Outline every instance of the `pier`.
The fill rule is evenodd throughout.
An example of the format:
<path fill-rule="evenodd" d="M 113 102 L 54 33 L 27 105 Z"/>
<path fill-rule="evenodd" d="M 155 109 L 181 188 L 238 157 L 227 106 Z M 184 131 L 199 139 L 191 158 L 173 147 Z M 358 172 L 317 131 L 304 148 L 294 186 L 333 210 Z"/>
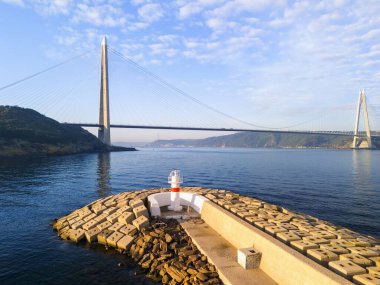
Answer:
<path fill-rule="evenodd" d="M 54 221 L 53 225 L 62 239 L 78 242 L 100 243 L 107 248 L 112 247 L 131 257 L 138 263 L 149 278 L 167 284 L 344 284 L 380 284 L 380 241 L 373 237 L 365 236 L 353 231 L 307 215 L 293 212 L 285 208 L 267 203 L 258 199 L 237 194 L 230 191 L 197 187 L 183 187 L 180 193 L 180 203 L 183 208 L 180 212 L 169 211 L 166 197 L 170 195 L 169 188 L 163 188 L 132 191 L 106 197 L 93 202 Z M 245 268 L 237 258 L 238 252 L 249 247 L 258 256 L 254 268 Z"/>

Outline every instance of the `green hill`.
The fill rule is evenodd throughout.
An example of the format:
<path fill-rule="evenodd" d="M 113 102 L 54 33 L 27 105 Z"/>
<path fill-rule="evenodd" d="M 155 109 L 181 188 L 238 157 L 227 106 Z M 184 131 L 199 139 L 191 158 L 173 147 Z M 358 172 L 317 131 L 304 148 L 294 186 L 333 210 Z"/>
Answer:
<path fill-rule="evenodd" d="M 233 134 L 202 139 L 186 140 L 158 140 L 147 145 L 149 147 L 230 147 L 253 148 L 318 148 L 350 148 L 352 144 L 352 138 L 350 137 L 327 135 L 292 134 L 288 133 L 259 133 L 242 132 Z M 380 140 L 374 138 L 373 141 L 374 146 L 380 147 Z"/>
<path fill-rule="evenodd" d="M 59 154 L 68 154 L 88 152 L 99 152 L 119 150 L 135 150 L 133 149 L 114 147 L 109 147 L 101 142 L 92 134 L 78 126 L 71 126 L 62 124 L 31 109 L 9 106 L 0 106 L 0 156 L 46 155 Z"/>

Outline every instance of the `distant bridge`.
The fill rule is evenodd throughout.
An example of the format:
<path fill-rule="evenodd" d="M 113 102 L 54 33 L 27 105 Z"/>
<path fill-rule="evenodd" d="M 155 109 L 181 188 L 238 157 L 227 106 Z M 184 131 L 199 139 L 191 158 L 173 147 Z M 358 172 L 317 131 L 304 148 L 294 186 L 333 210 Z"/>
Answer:
<path fill-rule="evenodd" d="M 232 132 L 268 133 L 291 134 L 322 135 L 352 137 L 353 139 L 352 148 L 372 148 L 372 137 L 380 137 L 379 132 L 371 134 L 368 116 L 366 97 L 364 90 L 360 91 L 357 107 L 355 126 L 353 131 L 320 131 L 298 130 L 290 130 L 283 128 L 275 128 L 263 127 L 246 122 L 225 113 L 192 97 L 163 79 L 147 70 L 145 68 L 111 48 L 111 52 L 119 57 L 119 59 L 126 61 L 160 84 L 185 97 L 215 113 L 229 119 L 253 127 L 251 128 L 224 128 L 202 127 L 171 126 L 167 125 L 143 125 L 121 124 L 111 124 L 109 102 L 108 58 L 108 49 L 106 37 L 104 37 L 101 44 L 101 77 L 100 92 L 99 119 L 99 123 L 64 123 L 68 125 L 86 127 L 94 127 L 98 128 L 98 138 L 107 145 L 111 145 L 111 128 L 143 129 L 168 130 L 203 131 Z M 19 80 L 0 88 L 0 92 L 6 89 L 17 85 L 20 83 L 61 66 L 79 56 L 71 59 Z M 365 132 L 359 132 L 359 122 L 362 109 L 364 114 L 365 128 Z M 304 123 L 289 127 L 293 128 Z M 196 117 L 196 111 L 194 111 L 194 117 Z"/>
<path fill-rule="evenodd" d="M 307 131 L 275 130 L 250 129 L 228 128 L 215 128 L 193 127 L 184 127 L 162 126 L 138 125 L 128 125 L 114 124 L 110 124 L 109 128 L 115 128 L 138 129 L 149 129 L 172 130 L 200 131 L 240 132 L 266 133 L 280 133 L 297 134 L 320 135 L 343 136 L 350 137 L 357 136 L 361 138 L 366 138 L 366 133 L 358 133 L 356 136 L 353 131 L 348 132 L 336 131 Z M 90 127 L 103 128 L 103 125 L 98 124 L 86 123 L 64 123 L 64 124 L 73 126 Z M 380 137 L 380 135 L 371 135 L 371 137 Z"/>

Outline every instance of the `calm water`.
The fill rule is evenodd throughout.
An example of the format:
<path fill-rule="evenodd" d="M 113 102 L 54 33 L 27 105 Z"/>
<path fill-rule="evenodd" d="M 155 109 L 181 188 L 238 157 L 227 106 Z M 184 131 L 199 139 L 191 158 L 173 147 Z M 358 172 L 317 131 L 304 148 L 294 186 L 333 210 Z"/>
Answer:
<path fill-rule="evenodd" d="M 380 236 L 380 151 L 304 150 L 208 149 L 170 149 L 154 150 L 144 149 L 138 152 L 114 153 L 110 155 L 88 154 L 62 157 L 0 161 L 0 284 L 111 284 L 151 284 L 141 276 L 134 276 L 135 268 L 129 264 L 125 257 L 112 252 L 106 252 L 98 248 L 90 249 L 83 245 L 76 245 L 59 240 L 48 224 L 52 219 L 63 215 L 100 197 L 118 192 L 151 187 L 167 187 L 166 180 L 171 169 L 178 168 L 182 170 L 186 186 L 199 186 L 226 189 L 253 196 L 348 227 L 363 233 Z M 118 262 L 124 262 L 128 266 L 118 267 Z"/>

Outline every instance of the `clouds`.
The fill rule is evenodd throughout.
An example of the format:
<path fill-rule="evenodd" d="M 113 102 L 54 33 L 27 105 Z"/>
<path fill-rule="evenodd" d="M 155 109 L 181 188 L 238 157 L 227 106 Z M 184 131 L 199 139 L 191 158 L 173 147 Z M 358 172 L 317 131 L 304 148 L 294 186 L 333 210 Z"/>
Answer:
<path fill-rule="evenodd" d="M 162 9 L 160 4 L 156 3 L 149 3 L 144 5 L 138 9 L 138 14 L 142 21 L 149 23 L 155 22 L 162 18 L 164 14 L 163 9 Z"/>
<path fill-rule="evenodd" d="M 206 88 L 219 86 L 217 82 L 221 80 L 226 84 L 223 91 L 253 103 L 255 108 L 266 107 L 271 108 L 277 101 L 290 115 L 294 103 L 284 99 L 283 93 L 289 94 L 298 100 L 297 108 L 315 105 L 321 98 L 321 90 L 330 90 L 328 98 L 323 100 L 329 104 L 335 104 L 343 100 L 349 101 L 356 96 L 357 90 L 364 88 L 380 93 L 379 73 L 380 61 L 380 1 L 369 0 L 364 4 L 358 0 L 304 0 L 300 1 L 272 0 L 175 0 L 168 1 L 144 0 L 123 1 L 119 0 L 32 0 L 28 1 L 16 0 L 1 0 L 4 2 L 36 11 L 44 17 L 59 17 L 61 25 L 57 30 L 56 41 L 58 48 L 63 47 L 68 49 L 78 45 L 97 45 L 102 34 L 110 35 L 110 45 L 144 65 L 164 66 L 168 64 L 182 68 L 188 67 L 189 73 L 199 70 L 211 70 L 207 74 L 209 81 Z"/>

